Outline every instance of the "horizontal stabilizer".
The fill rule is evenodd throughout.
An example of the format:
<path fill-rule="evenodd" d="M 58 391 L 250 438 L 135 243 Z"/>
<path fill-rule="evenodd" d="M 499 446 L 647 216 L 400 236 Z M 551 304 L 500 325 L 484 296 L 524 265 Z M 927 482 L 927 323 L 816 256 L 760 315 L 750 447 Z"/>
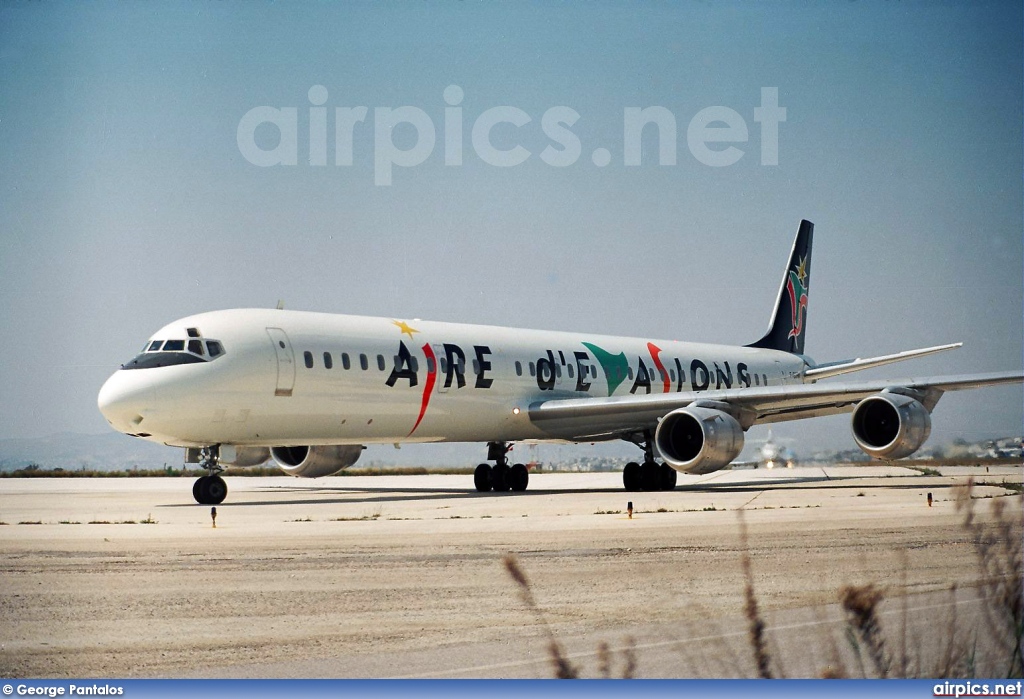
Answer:
<path fill-rule="evenodd" d="M 816 380 L 906 360 L 961 347 L 963 343 L 955 343 L 927 348 L 906 351 L 894 354 L 871 358 L 847 360 L 818 366 L 807 370 L 804 375 L 807 380 Z"/>

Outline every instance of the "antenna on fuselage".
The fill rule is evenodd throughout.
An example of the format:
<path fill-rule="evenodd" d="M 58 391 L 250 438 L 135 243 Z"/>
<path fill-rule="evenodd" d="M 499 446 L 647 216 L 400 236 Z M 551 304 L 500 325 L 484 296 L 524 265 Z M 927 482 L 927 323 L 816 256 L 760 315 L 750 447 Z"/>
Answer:
<path fill-rule="evenodd" d="M 283 299 L 279 299 L 277 303 L 276 309 L 279 310 L 283 310 L 284 308 L 284 303 Z"/>

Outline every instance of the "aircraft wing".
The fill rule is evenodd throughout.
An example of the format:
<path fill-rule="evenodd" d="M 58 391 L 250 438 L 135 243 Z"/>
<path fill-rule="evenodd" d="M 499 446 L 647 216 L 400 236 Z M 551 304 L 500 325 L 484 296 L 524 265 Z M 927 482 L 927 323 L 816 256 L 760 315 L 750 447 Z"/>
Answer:
<path fill-rule="evenodd" d="M 661 418 L 671 411 L 699 402 L 717 403 L 728 407 L 745 429 L 755 425 L 850 412 L 864 398 L 887 389 L 913 392 L 930 412 L 944 392 L 1023 382 L 1023 372 L 1001 372 L 996 373 L 903 379 L 882 379 L 851 382 L 829 382 L 747 388 L 741 388 L 600 398 L 553 399 L 535 402 L 528 407 L 529 419 L 540 429 L 554 437 L 579 441 L 610 439 L 634 432 L 655 428 Z"/>

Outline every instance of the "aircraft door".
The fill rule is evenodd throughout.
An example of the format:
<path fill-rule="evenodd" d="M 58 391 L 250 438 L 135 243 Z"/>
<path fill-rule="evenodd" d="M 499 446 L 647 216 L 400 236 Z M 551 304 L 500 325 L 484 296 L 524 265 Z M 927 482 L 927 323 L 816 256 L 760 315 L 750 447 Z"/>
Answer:
<path fill-rule="evenodd" d="M 277 376 L 275 392 L 275 396 L 291 396 L 294 387 L 295 371 L 294 356 L 290 342 L 284 330 L 279 328 L 266 328 L 273 345 L 276 358 Z"/>

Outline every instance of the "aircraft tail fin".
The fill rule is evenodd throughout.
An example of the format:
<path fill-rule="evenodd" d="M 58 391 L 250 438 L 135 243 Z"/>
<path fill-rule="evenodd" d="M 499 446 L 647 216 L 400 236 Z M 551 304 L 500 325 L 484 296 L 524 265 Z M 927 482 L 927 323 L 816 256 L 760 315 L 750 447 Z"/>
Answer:
<path fill-rule="evenodd" d="M 806 329 L 812 242 L 814 225 L 810 221 L 802 220 L 785 270 L 768 331 L 759 341 L 746 346 L 751 347 L 779 350 L 795 354 L 803 354 Z"/>

